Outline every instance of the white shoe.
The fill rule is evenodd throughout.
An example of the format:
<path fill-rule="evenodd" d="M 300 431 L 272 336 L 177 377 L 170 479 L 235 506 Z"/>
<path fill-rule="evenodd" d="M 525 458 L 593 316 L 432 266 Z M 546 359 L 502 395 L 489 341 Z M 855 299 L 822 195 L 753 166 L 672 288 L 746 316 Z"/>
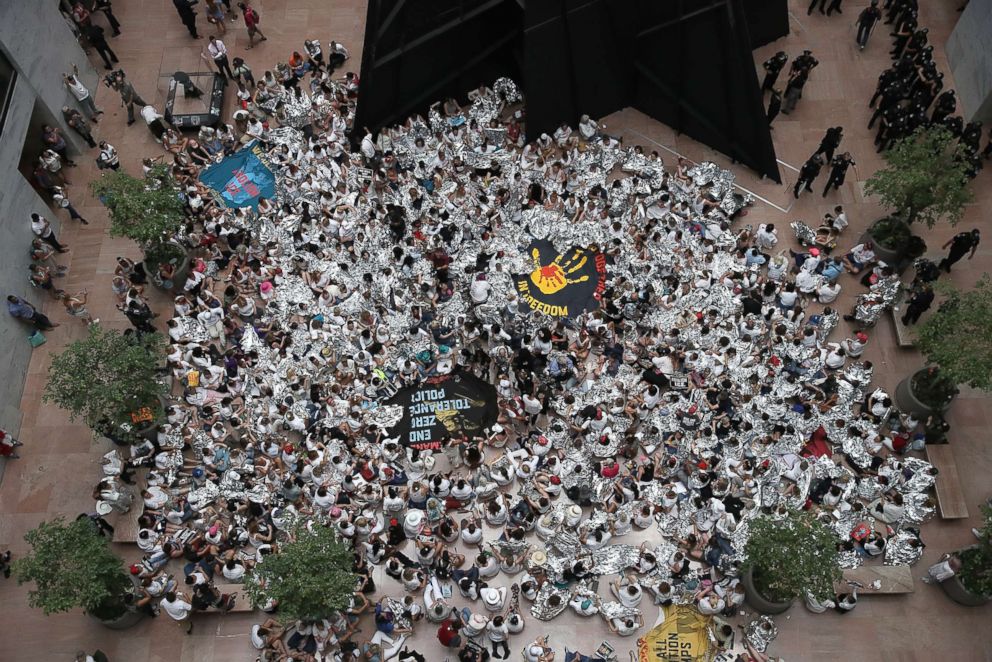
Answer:
<path fill-rule="evenodd" d="M 976 538 L 980 540 L 983 540 L 984 538 L 981 531 L 980 530 L 976 528 L 972 528 L 971 531 Z"/>

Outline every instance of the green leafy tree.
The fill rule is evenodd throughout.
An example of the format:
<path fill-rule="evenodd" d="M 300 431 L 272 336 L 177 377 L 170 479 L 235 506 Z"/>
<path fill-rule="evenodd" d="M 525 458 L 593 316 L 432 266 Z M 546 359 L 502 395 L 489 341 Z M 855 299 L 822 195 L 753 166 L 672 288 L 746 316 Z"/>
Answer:
<path fill-rule="evenodd" d="M 948 283 L 939 283 L 936 288 L 948 297 L 935 313 L 917 327 L 917 346 L 930 364 L 937 366 L 940 377 L 951 384 L 965 384 L 971 387 L 988 391 L 992 390 L 992 281 L 987 273 L 978 282 L 973 290 L 961 293 Z"/>
<path fill-rule="evenodd" d="M 157 379 L 156 366 L 162 347 L 162 339 L 156 335 L 127 336 L 116 330 L 103 328 L 99 325 L 92 325 L 87 336 L 68 345 L 63 352 L 54 356 L 49 370 L 43 398 L 69 411 L 73 420 L 80 418 L 93 429 L 102 429 L 109 424 L 118 425 L 131 422 L 131 413 L 147 406 L 154 411 L 159 407 L 158 397 L 165 394 L 165 386 Z"/>
<path fill-rule="evenodd" d="M 818 600 L 834 595 L 834 583 L 842 578 L 838 562 L 837 539 L 834 533 L 810 512 L 792 510 L 781 521 L 763 516 L 750 523 L 750 537 L 746 547 L 746 568 L 752 570 L 755 586 L 766 599 L 776 602 L 787 602 L 804 596 L 808 590 Z"/>
<path fill-rule="evenodd" d="M 982 596 L 992 597 L 992 507 L 982 504 L 981 508 L 984 518 L 983 525 L 980 530 L 979 543 L 972 548 L 962 550 L 959 555 L 962 562 L 962 567 L 958 574 L 960 581 L 971 593 Z"/>
<path fill-rule="evenodd" d="M 944 216 L 954 226 L 961 218 L 964 206 L 974 197 L 968 186 L 966 150 L 943 126 L 919 130 L 898 142 L 885 153 L 886 167 L 876 172 L 867 180 L 865 189 L 868 194 L 877 195 L 885 205 L 894 208 L 909 223 L 921 221 L 931 228 Z"/>
<path fill-rule="evenodd" d="M 91 521 L 87 518 L 68 523 L 60 517 L 50 521 L 45 521 L 24 536 L 31 547 L 31 553 L 14 561 L 11 570 L 19 583 L 34 582 L 37 587 L 28 594 L 29 606 L 42 609 L 46 615 L 68 611 L 79 606 L 97 618 L 111 619 L 122 615 L 125 610 L 123 598 L 131 583 L 120 559 L 111 552 L 108 541 L 97 533 Z"/>
<path fill-rule="evenodd" d="M 149 173 L 148 177 L 143 179 L 133 177 L 122 170 L 109 172 L 90 184 L 93 193 L 104 202 L 110 213 L 112 235 L 128 237 L 146 249 L 168 240 L 179 230 L 184 220 L 184 206 L 174 182 L 165 166 L 156 166 Z"/>
<path fill-rule="evenodd" d="M 278 614 L 281 620 L 288 623 L 297 620 L 311 621 L 326 618 L 335 612 L 348 608 L 350 599 L 356 588 L 357 575 L 352 571 L 353 553 L 337 536 L 333 529 L 315 524 L 310 531 L 303 525 L 296 527 L 292 541 L 279 546 L 279 553 L 268 556 L 253 569 L 251 579 L 245 583 L 245 590 L 254 606 L 260 607 L 270 599 L 278 600 Z"/>

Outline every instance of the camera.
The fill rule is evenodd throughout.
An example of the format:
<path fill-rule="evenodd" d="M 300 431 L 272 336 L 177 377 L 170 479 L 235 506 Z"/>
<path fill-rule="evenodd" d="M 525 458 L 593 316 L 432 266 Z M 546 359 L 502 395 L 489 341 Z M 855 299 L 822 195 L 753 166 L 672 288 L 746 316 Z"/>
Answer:
<path fill-rule="evenodd" d="M 115 71 L 112 71 L 104 76 L 103 81 L 106 86 L 117 91 L 119 85 L 124 79 L 126 75 L 122 68 Z"/>

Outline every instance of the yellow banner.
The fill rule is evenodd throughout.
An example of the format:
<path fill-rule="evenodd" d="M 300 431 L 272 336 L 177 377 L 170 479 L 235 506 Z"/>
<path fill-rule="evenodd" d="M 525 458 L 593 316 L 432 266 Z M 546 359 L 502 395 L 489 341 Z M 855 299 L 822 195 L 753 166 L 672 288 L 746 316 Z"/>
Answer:
<path fill-rule="evenodd" d="M 711 652 L 707 630 L 710 624 L 710 618 L 701 614 L 693 606 L 670 605 L 664 608 L 665 621 L 638 641 L 639 647 L 638 662 L 705 662 L 709 660 Z"/>

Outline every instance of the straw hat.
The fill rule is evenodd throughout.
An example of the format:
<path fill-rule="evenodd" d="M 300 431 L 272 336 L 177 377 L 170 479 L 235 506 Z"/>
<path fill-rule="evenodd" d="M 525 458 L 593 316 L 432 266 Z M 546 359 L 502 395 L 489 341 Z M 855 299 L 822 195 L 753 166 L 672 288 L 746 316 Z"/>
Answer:
<path fill-rule="evenodd" d="M 420 530 L 424 525 L 424 512 L 417 509 L 412 509 L 407 512 L 404 521 L 404 526 L 409 529 L 414 530 Z"/>
<path fill-rule="evenodd" d="M 543 566 L 547 561 L 547 556 L 545 552 L 540 550 L 536 550 L 532 552 L 529 558 L 530 564 L 533 566 Z"/>
<path fill-rule="evenodd" d="M 479 613 L 473 613 L 468 622 L 469 627 L 474 630 L 481 631 L 485 629 L 488 623 L 488 619 Z"/>
<path fill-rule="evenodd" d="M 480 593 L 483 600 L 486 605 L 492 607 L 497 607 L 501 605 L 504 600 L 507 588 L 503 587 L 496 588 L 489 587 L 481 589 Z"/>

